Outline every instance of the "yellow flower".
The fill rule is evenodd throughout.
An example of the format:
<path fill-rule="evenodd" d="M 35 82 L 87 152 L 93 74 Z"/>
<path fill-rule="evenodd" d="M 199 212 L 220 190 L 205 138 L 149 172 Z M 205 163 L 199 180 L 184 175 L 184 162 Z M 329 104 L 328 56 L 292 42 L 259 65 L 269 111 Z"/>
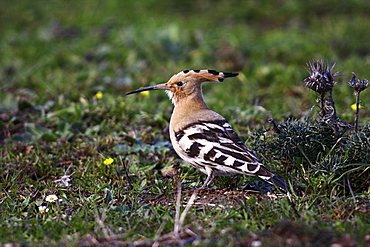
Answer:
<path fill-rule="evenodd" d="M 52 203 L 58 200 L 58 197 L 54 194 L 50 195 L 48 195 L 45 200 L 48 202 L 52 202 Z"/>
<path fill-rule="evenodd" d="M 260 67 L 258 71 L 259 75 L 264 76 L 268 75 L 269 74 L 271 70 L 270 67 L 266 66 L 262 66 L 264 67 Z"/>
<path fill-rule="evenodd" d="M 99 100 L 103 98 L 103 93 L 100 91 L 99 91 L 95 94 L 95 98 Z"/>
<path fill-rule="evenodd" d="M 140 95 L 145 96 L 149 96 L 150 94 L 150 92 L 148 91 L 144 91 L 140 92 Z"/>
<path fill-rule="evenodd" d="M 351 109 L 354 111 L 356 111 L 356 103 L 355 103 L 351 105 Z M 362 105 L 359 105 L 359 109 L 362 109 L 363 108 Z"/>
<path fill-rule="evenodd" d="M 110 158 L 108 158 L 103 161 L 104 165 L 109 165 L 113 163 L 114 161 L 114 159 Z"/>
<path fill-rule="evenodd" d="M 46 213 L 49 211 L 49 210 L 50 209 L 45 206 L 39 206 L 38 209 L 41 214 Z"/>

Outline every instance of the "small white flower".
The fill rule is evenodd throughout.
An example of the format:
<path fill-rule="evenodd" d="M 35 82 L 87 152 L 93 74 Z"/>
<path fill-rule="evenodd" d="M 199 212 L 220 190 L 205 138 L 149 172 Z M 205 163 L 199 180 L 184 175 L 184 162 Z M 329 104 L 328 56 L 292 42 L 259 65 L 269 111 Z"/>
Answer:
<path fill-rule="evenodd" d="M 259 240 L 254 240 L 251 242 L 251 246 L 254 247 L 260 247 L 262 244 L 263 243 Z"/>
<path fill-rule="evenodd" d="M 50 209 L 45 206 L 39 206 L 38 209 L 41 214 L 46 213 L 49 211 L 49 210 Z"/>
<path fill-rule="evenodd" d="M 48 195 L 45 200 L 48 202 L 54 202 L 58 200 L 58 197 L 54 194 L 50 195 Z"/>

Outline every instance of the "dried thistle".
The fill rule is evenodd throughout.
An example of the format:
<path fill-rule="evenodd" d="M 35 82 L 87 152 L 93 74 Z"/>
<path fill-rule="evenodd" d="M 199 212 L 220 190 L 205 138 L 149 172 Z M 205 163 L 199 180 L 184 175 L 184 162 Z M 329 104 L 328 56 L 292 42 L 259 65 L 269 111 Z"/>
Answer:
<path fill-rule="evenodd" d="M 359 112 L 360 104 L 360 93 L 367 88 L 369 84 L 368 80 L 364 79 L 365 80 L 356 79 L 357 76 L 356 75 L 353 71 L 352 73 L 352 77 L 350 81 L 348 82 L 351 87 L 355 90 L 356 102 L 355 124 L 355 131 L 359 130 L 358 129 Z"/>
<path fill-rule="evenodd" d="M 369 84 L 368 80 L 365 79 L 363 80 L 358 79 L 356 80 L 357 75 L 353 72 L 352 73 L 352 77 L 350 81 L 348 82 L 350 86 L 354 89 L 357 94 L 359 94 L 359 93 L 367 88 Z"/>
<path fill-rule="evenodd" d="M 310 75 L 304 79 L 305 86 L 315 91 L 320 94 L 324 94 L 332 89 L 335 83 L 335 77 L 339 73 L 332 73 L 333 69 L 334 69 L 335 63 L 331 66 L 330 67 L 322 60 L 316 60 L 318 61 L 309 62 L 307 65 Z"/>
<path fill-rule="evenodd" d="M 304 79 L 305 86 L 316 92 L 320 95 L 319 99 L 321 111 L 320 114 L 323 120 L 326 122 L 330 120 L 329 122 L 334 122 L 337 120 L 336 111 L 333 98 L 332 97 L 332 90 L 335 84 L 335 78 L 338 74 L 337 72 L 333 73 L 333 70 L 335 66 L 335 63 L 330 66 L 322 60 L 316 60 L 307 64 L 308 71 L 310 75 Z M 324 98 L 327 92 L 329 92 L 328 99 Z"/>

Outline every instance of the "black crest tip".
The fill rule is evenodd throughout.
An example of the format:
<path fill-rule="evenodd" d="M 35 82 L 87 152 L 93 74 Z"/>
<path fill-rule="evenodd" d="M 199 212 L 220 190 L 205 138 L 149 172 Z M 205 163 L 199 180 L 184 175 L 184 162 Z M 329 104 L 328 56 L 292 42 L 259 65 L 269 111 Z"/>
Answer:
<path fill-rule="evenodd" d="M 224 78 L 235 77 L 239 75 L 239 73 L 225 72 L 223 72 L 224 76 Z"/>
<path fill-rule="evenodd" d="M 219 75 L 219 72 L 215 70 L 208 70 L 208 73 L 215 75 Z"/>

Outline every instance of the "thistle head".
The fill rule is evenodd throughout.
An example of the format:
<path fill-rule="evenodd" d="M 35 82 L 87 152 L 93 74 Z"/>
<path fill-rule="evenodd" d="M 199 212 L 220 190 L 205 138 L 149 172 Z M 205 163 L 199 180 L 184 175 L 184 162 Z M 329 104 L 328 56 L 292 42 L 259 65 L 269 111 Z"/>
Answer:
<path fill-rule="evenodd" d="M 334 70 L 335 62 L 334 64 L 330 66 L 322 60 L 316 60 L 318 61 L 309 62 L 307 65 L 310 75 L 304 79 L 304 82 L 305 86 L 321 94 L 323 94 L 331 90 L 332 90 L 333 87 L 335 83 L 335 78 L 338 74 L 337 72 L 333 73 L 333 68 Z"/>
<path fill-rule="evenodd" d="M 359 93 L 367 88 L 369 84 L 368 80 L 364 79 L 365 80 L 356 79 L 357 76 L 356 75 L 353 71 L 352 73 L 352 77 L 350 81 L 348 82 L 351 87 L 357 92 L 355 93 Z"/>

